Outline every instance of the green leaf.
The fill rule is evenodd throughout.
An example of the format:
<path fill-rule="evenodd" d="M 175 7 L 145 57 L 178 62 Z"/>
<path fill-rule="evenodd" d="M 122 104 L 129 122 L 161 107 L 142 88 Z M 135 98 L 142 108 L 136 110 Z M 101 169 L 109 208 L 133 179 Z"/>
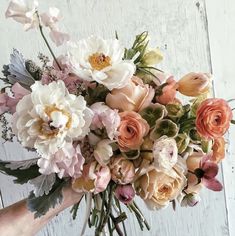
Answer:
<path fill-rule="evenodd" d="M 36 218 L 40 217 L 44 215 L 48 212 L 50 208 L 55 208 L 56 205 L 61 203 L 63 199 L 62 190 L 62 189 L 67 183 L 67 181 L 58 179 L 57 181 L 51 190 L 48 194 L 48 195 L 45 194 L 39 197 L 36 197 L 33 191 L 30 194 L 27 200 L 27 205 L 28 209 L 32 212 L 35 212 L 34 217 Z"/>
<path fill-rule="evenodd" d="M 106 97 L 109 92 L 109 90 L 105 87 L 102 85 L 98 85 L 96 88 L 92 89 L 93 88 L 88 88 L 88 95 L 89 96 L 85 97 L 88 104 L 89 105 L 91 105 L 96 102 L 104 102 Z"/>
<path fill-rule="evenodd" d="M 35 159 L 35 163 L 30 165 L 28 168 L 29 169 L 24 169 L 24 164 L 20 165 L 18 165 L 19 164 L 19 162 L 15 162 L 5 161 L 0 160 L 0 172 L 4 173 L 4 174 L 12 176 L 17 178 L 14 181 L 14 183 L 23 184 L 27 183 L 29 180 L 35 178 L 40 175 L 39 170 L 38 172 L 39 168 L 36 163 L 36 161 L 37 159 Z M 24 162 L 27 163 L 28 159 Z M 19 166 L 17 168 L 17 165 Z M 31 159 L 30 161 L 32 161 Z"/>

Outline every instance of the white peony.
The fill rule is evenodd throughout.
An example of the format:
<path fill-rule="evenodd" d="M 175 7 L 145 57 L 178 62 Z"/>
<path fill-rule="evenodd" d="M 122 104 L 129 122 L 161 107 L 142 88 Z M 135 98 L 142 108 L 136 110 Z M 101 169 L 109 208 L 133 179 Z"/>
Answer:
<path fill-rule="evenodd" d="M 171 169 L 177 163 L 178 157 L 178 152 L 177 145 L 175 139 L 171 138 L 166 137 L 168 136 L 164 136 L 154 142 L 153 148 L 154 164 L 155 168 L 159 171 L 167 171 Z"/>
<path fill-rule="evenodd" d="M 57 82 L 53 82 L 47 85 L 43 85 L 39 82 L 35 82 L 31 87 L 32 93 L 23 97 L 17 105 L 13 123 L 14 131 L 22 145 L 29 148 L 35 148 L 38 153 L 44 158 L 56 153 L 60 149 L 66 146 L 66 143 L 72 143 L 72 141 L 80 139 L 89 133 L 89 127 L 92 121 L 93 113 L 90 109 L 86 107 L 86 102 L 82 96 L 76 96 L 68 92 L 63 81 L 59 81 Z"/>
<path fill-rule="evenodd" d="M 95 81 L 106 86 L 110 90 L 117 88 L 121 88 L 128 84 L 135 71 L 135 67 L 132 61 L 123 60 L 124 52 L 124 48 L 120 46 L 118 39 L 110 40 L 105 40 L 98 37 L 93 36 L 86 39 L 81 40 L 76 43 L 70 44 L 70 49 L 68 54 L 68 58 L 71 68 L 78 76 L 84 80 L 91 81 Z"/>

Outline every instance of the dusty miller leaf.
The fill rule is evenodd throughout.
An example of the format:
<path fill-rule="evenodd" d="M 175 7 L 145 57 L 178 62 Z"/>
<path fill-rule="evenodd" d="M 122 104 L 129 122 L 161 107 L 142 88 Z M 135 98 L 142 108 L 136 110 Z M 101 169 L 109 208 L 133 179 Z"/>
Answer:
<path fill-rule="evenodd" d="M 8 79 L 10 83 L 14 84 L 16 82 L 20 83 L 22 85 L 29 87 L 35 82 L 33 78 L 29 72 L 27 71 L 25 63 L 25 59 L 24 59 L 22 54 L 16 49 L 13 49 L 13 53 L 10 56 L 10 62 L 8 72 L 9 70 L 10 75 L 8 75 Z"/>
<path fill-rule="evenodd" d="M 34 193 L 35 197 L 39 197 L 44 195 L 44 194 L 48 195 L 54 184 L 56 180 L 56 176 L 55 173 L 53 173 L 49 175 L 41 175 L 35 178 L 30 180 L 29 183 L 33 185 L 34 185 L 35 188 Z"/>
<path fill-rule="evenodd" d="M 38 158 L 36 158 L 32 159 L 19 161 L 12 161 L 8 164 L 5 165 L 5 167 L 10 169 L 13 170 L 19 169 L 22 170 L 28 169 L 29 167 L 36 164 L 38 160 Z"/>
<path fill-rule="evenodd" d="M 20 184 L 24 184 L 28 182 L 31 179 L 35 178 L 40 175 L 39 170 L 38 172 L 39 168 L 37 165 L 38 164 L 33 164 L 27 169 L 12 169 L 6 166 L 8 165 L 12 163 L 13 162 L 8 161 L 4 161 L 0 160 L 0 173 L 1 171 L 4 175 L 5 174 L 16 177 L 17 178 L 13 181 L 16 183 Z"/>
<path fill-rule="evenodd" d="M 39 197 L 36 197 L 32 190 L 27 200 L 27 205 L 28 209 L 32 212 L 35 212 L 34 217 L 37 218 L 42 216 L 46 214 L 50 208 L 55 208 L 56 205 L 62 202 L 63 198 L 62 192 L 62 188 L 68 183 L 64 180 L 58 180 L 55 184 L 51 190 L 48 195 L 45 194 Z"/>

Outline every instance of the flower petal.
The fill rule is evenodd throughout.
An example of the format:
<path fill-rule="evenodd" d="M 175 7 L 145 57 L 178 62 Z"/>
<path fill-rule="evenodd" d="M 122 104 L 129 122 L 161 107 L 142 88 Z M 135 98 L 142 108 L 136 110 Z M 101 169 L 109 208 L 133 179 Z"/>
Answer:
<path fill-rule="evenodd" d="M 202 181 L 203 185 L 209 189 L 215 191 L 221 191 L 223 188 L 222 184 L 216 179 L 215 178 L 211 179 L 207 179 L 203 178 Z"/>

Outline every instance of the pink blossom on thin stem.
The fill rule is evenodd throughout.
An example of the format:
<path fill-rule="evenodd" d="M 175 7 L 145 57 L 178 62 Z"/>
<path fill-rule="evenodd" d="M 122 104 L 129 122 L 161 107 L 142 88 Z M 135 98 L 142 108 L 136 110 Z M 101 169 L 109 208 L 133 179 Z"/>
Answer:
<path fill-rule="evenodd" d="M 215 191 L 221 191 L 223 187 L 221 183 L 215 178 L 217 176 L 219 168 L 217 164 L 211 161 L 210 160 L 212 154 L 208 154 L 203 157 L 199 165 L 199 168 L 194 171 L 194 172 L 199 179 L 200 179 L 202 184 L 209 189 Z"/>

